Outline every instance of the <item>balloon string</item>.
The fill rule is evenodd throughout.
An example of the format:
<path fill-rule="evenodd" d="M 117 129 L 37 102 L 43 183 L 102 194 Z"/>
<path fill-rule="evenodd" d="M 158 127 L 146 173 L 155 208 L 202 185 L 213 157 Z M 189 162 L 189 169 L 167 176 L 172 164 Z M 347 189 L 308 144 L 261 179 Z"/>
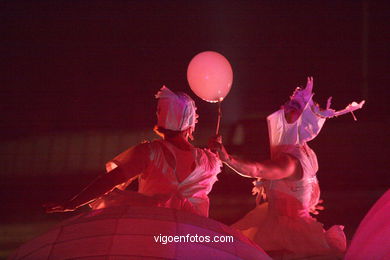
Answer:
<path fill-rule="evenodd" d="M 353 112 L 352 110 L 351 113 L 353 117 L 354 121 L 357 121 L 357 119 L 354 113 Z"/>
<path fill-rule="evenodd" d="M 219 135 L 220 123 L 222 114 L 221 105 L 222 102 L 220 101 L 218 101 L 218 117 L 216 131 L 216 135 Z"/>

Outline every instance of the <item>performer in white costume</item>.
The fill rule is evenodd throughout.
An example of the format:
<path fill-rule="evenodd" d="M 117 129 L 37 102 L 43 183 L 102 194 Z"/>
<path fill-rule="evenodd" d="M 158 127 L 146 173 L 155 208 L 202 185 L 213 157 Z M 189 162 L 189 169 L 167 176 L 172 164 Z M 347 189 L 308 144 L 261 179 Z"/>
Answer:
<path fill-rule="evenodd" d="M 330 109 L 330 97 L 326 109 L 322 110 L 312 99 L 313 78 L 309 77 L 305 89 L 297 88 L 286 104 L 279 110 L 267 117 L 270 142 L 271 159 L 263 162 L 249 162 L 229 155 L 218 139 L 213 142 L 211 147 L 216 150 L 224 163 L 241 175 L 259 179 L 255 184 L 254 192 L 258 194 L 258 200 L 259 205 L 242 219 L 233 225 L 235 227 L 258 244 L 266 251 L 283 251 L 283 259 L 315 256 L 339 257 L 343 254 L 346 248 L 346 241 L 342 226 L 333 226 L 327 231 L 323 229 L 323 225 L 310 215 L 310 213 L 317 213 L 320 191 L 316 175 L 318 168 L 316 153 L 306 144 L 317 136 L 324 124 L 326 118 L 332 117 L 351 112 L 362 107 L 365 102 L 349 104 L 345 110 L 337 111 Z M 264 198 L 267 203 L 260 203 Z"/>
<path fill-rule="evenodd" d="M 158 120 L 155 130 L 163 139 L 139 144 L 125 151 L 106 164 L 108 173 L 100 176 L 79 194 L 70 200 L 62 204 L 47 206 L 47 212 L 57 212 L 72 211 L 83 205 L 88 204 L 94 209 L 122 205 L 158 206 L 182 210 L 203 216 L 208 216 L 209 204 L 208 194 L 216 180 L 222 164 L 216 155 L 207 150 L 194 147 L 189 141 L 195 128 L 197 117 L 195 103 L 189 96 L 183 93 L 175 94 L 164 86 L 156 95 L 158 99 L 157 116 Z M 139 181 L 139 193 L 126 190 L 125 189 L 136 177 Z"/>

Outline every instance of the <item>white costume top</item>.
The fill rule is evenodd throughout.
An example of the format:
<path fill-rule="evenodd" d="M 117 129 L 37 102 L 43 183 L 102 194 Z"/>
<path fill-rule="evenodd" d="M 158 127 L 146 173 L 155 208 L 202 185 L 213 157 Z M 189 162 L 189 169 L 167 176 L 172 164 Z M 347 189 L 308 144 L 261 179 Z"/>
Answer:
<path fill-rule="evenodd" d="M 145 162 L 138 162 L 145 165 L 143 172 L 138 176 L 139 180 L 139 189 L 138 193 L 146 196 L 141 197 L 133 192 L 124 190 L 134 178 L 129 178 L 129 181 L 119 187 L 122 191 L 115 190 L 104 197 L 105 203 L 110 205 L 123 204 L 142 204 L 142 202 L 133 200 L 144 200 L 146 206 L 152 199 L 156 201 L 155 206 L 179 209 L 204 216 L 208 216 L 209 204 L 208 192 L 210 192 L 222 165 L 219 159 L 212 153 L 205 149 L 195 148 L 189 151 L 185 151 L 178 148 L 169 142 L 161 140 L 157 140 L 152 142 L 144 144 L 148 146 L 149 151 L 145 158 Z M 128 157 L 132 147 L 116 157 L 110 162 L 120 167 L 126 172 L 126 167 L 133 167 L 129 162 Z M 101 208 L 100 202 L 99 205 L 93 206 L 93 208 Z"/>
<path fill-rule="evenodd" d="M 288 215 L 309 215 L 309 211 L 318 203 L 320 192 L 316 175 L 318 168 L 318 163 L 316 155 L 306 142 L 313 139 L 320 131 L 325 122 L 325 118 L 320 117 L 312 111 L 311 106 L 312 102 L 309 101 L 305 107 L 300 117 L 294 123 L 288 123 L 285 118 L 285 114 L 283 109 L 276 111 L 267 118 L 269 130 L 271 150 L 271 158 L 274 159 L 282 153 L 289 154 L 299 161 L 302 172 L 302 178 L 299 180 L 292 180 L 288 178 L 277 180 L 265 181 L 265 186 L 267 195 L 271 208 L 280 211 L 279 214 Z"/>
<path fill-rule="evenodd" d="M 289 154 L 299 160 L 302 171 L 302 177 L 298 180 L 290 179 L 288 178 L 276 180 L 268 180 L 264 181 L 264 185 L 266 192 L 270 208 L 269 209 L 275 213 L 273 214 L 288 216 L 309 216 L 310 209 L 314 209 L 319 199 L 320 191 L 316 174 L 318 167 L 317 157 L 312 149 L 306 144 L 299 146 L 300 145 L 292 146 L 283 146 L 279 147 L 279 153 Z M 278 155 L 277 151 L 273 157 L 279 156 Z"/>

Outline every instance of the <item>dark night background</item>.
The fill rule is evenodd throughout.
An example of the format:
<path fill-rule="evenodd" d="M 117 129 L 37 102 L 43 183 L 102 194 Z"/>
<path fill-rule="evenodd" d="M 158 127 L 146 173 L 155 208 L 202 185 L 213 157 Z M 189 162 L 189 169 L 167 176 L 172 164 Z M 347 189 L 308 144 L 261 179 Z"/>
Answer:
<path fill-rule="evenodd" d="M 2 236 L 16 237 L 5 242 L 5 251 L 16 247 L 30 237 L 46 230 L 42 227 L 27 234 L 11 228 L 27 229 L 28 223 L 54 222 L 70 216 L 45 215 L 38 205 L 51 200 L 63 199 L 72 195 L 100 172 L 95 169 L 87 171 L 58 167 L 55 173 L 40 172 L 37 162 L 51 162 L 45 147 L 52 147 L 56 137 L 76 143 L 72 137 L 99 133 L 100 137 L 151 130 L 155 122 L 155 93 L 163 84 L 174 90 L 188 92 L 197 103 L 200 122 L 197 127 L 197 144 L 204 146 L 215 130 L 217 106 L 202 101 L 191 92 L 186 80 L 187 65 L 193 56 L 202 51 L 213 50 L 221 53 L 230 61 L 235 76 L 231 91 L 223 103 L 223 129 L 227 146 L 232 142 L 229 137 L 235 122 L 245 122 L 254 134 L 239 146 L 230 145 L 231 150 L 248 157 L 259 157 L 267 143 L 256 140 L 256 121 L 279 108 L 296 86 L 305 84 L 307 76 L 314 76 L 315 100 L 324 106 L 328 97 L 333 95 L 333 107 L 340 110 L 353 101 L 367 100 L 365 107 L 356 113 L 357 123 L 348 115 L 328 121 L 320 135 L 311 145 L 318 155 L 320 167 L 319 176 L 326 208 L 319 218 L 327 227 L 332 224 L 344 224 L 350 240 L 356 227 L 371 206 L 389 186 L 388 168 L 389 94 L 389 25 L 390 3 L 377 1 L 201 1 L 194 2 L 174 1 L 0 1 L 1 103 L 0 121 L 2 146 L 1 150 L 2 200 L 3 215 Z M 211 195 L 211 216 L 227 224 L 234 222 L 253 206 L 253 199 L 250 195 L 251 183 L 225 170 Z M 38 141 L 47 137 L 51 138 L 48 145 L 40 147 Z M 96 161 L 104 161 L 122 150 L 116 150 Z M 142 140 L 134 138 L 120 147 L 130 146 Z M 75 144 L 62 153 L 69 160 L 69 149 Z M 266 137 L 266 131 L 260 129 L 258 134 Z"/>

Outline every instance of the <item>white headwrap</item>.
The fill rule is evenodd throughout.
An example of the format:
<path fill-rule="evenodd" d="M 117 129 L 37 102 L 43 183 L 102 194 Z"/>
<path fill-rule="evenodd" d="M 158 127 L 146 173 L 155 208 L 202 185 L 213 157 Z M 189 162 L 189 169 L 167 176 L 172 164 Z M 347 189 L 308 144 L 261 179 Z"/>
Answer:
<path fill-rule="evenodd" d="M 279 110 L 267 117 L 268 128 L 271 148 L 276 146 L 283 145 L 302 145 L 307 142 L 314 139 L 318 135 L 324 124 L 326 119 L 325 117 L 322 117 L 313 111 L 312 106 L 315 106 L 311 99 L 306 104 L 301 115 L 295 122 L 291 123 L 287 123 L 285 116 L 284 109 Z"/>
<path fill-rule="evenodd" d="M 275 112 L 267 117 L 268 128 L 271 148 L 280 145 L 302 145 L 307 142 L 313 140 L 318 135 L 324 124 L 327 116 L 321 113 L 318 105 L 313 102 L 312 84 L 303 89 L 297 88 L 289 100 L 296 101 L 303 108 L 302 112 L 298 119 L 294 122 L 288 123 L 285 116 L 285 112 L 283 108 Z"/>
<path fill-rule="evenodd" d="M 158 118 L 157 126 L 170 130 L 176 131 L 180 131 L 188 129 L 190 127 L 195 128 L 195 124 L 197 121 L 195 102 L 187 95 L 183 93 L 181 94 L 176 94 L 168 89 L 167 87 L 163 86 L 160 90 L 155 96 L 158 100 L 157 113 L 157 120 Z"/>
<path fill-rule="evenodd" d="M 295 122 L 289 123 L 286 121 L 284 109 L 280 109 L 267 117 L 268 128 L 271 148 L 280 145 L 302 145 L 307 142 L 313 140 L 320 132 L 325 122 L 326 118 L 342 115 L 360 109 L 364 104 L 364 100 L 359 103 L 353 102 L 344 109 L 339 111 L 336 111 L 330 108 L 330 99 L 328 99 L 328 103 L 326 109 L 321 109 L 318 104 L 313 102 L 312 84 L 307 84 L 306 88 L 302 89 L 298 87 L 290 98 L 290 100 L 299 103 L 303 109 L 301 114 Z"/>

